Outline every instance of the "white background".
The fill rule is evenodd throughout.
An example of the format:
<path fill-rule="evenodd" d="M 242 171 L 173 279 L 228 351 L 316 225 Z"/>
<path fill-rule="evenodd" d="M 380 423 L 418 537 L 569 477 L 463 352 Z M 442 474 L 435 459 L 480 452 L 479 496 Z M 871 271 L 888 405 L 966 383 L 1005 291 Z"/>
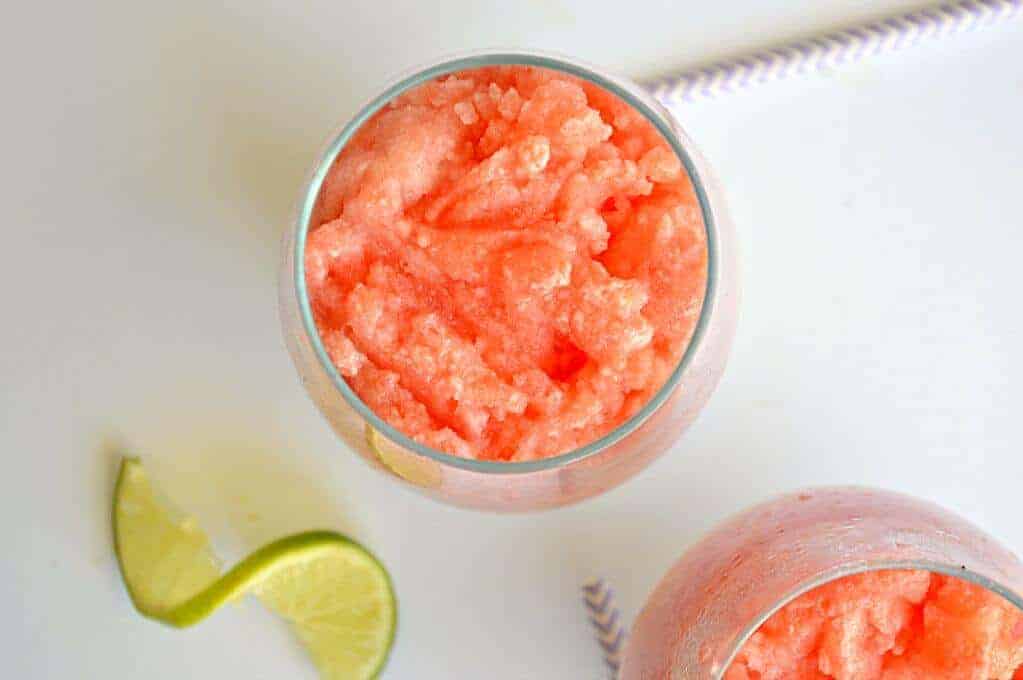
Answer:
<path fill-rule="evenodd" d="M 20 3 L 5 12 L 0 64 L 4 83 L 0 189 L 5 226 L 0 281 L 0 452 L 5 455 L 0 492 L 0 645 L 4 678 L 311 678 L 314 672 L 284 626 L 251 601 L 229 608 L 196 628 L 178 633 L 142 619 L 131 609 L 116 572 L 107 524 L 114 463 L 101 441 L 117 432 L 142 456 L 170 497 L 199 516 L 227 561 L 282 533 L 321 526 L 346 530 L 377 551 L 393 573 L 401 603 L 399 638 L 386 678 L 595 678 L 601 674 L 599 656 L 578 602 L 578 585 L 593 572 L 613 580 L 629 619 L 672 560 L 717 519 L 776 492 L 810 484 L 857 483 L 885 486 L 932 498 L 968 516 L 1017 551 L 1023 550 L 1020 495 L 1023 405 L 1021 219 L 1023 188 L 1023 21 L 820 76 L 794 80 L 686 107 L 677 114 L 723 179 L 741 238 L 746 296 L 730 370 L 705 412 L 675 450 L 625 486 L 582 505 L 542 515 L 494 516 L 443 507 L 376 475 L 339 445 L 301 390 L 280 339 L 275 300 L 277 246 L 305 171 L 324 137 L 388 76 L 441 54 L 472 47 L 519 46 L 559 50 L 640 78 L 914 4 L 894 1 L 596 2 L 586 1 L 276 2 Z"/>

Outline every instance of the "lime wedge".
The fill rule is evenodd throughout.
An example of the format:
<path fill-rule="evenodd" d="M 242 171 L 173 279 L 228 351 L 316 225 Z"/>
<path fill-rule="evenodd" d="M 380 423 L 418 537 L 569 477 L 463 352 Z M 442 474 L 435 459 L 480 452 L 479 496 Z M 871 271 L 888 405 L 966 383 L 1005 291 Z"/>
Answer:
<path fill-rule="evenodd" d="M 388 445 L 375 429 L 367 423 L 364 431 L 366 440 L 371 450 L 385 467 L 392 473 L 416 486 L 426 488 L 435 488 L 440 486 L 442 479 L 442 473 L 438 462 Z"/>
<path fill-rule="evenodd" d="M 209 616 L 224 603 L 252 593 L 289 622 L 310 653 L 323 678 L 330 680 L 362 680 L 378 677 L 392 647 L 396 625 L 396 601 L 387 571 L 368 551 L 344 536 L 328 531 L 312 531 L 280 539 L 254 552 L 221 577 L 207 540 L 193 520 L 179 517 L 157 494 L 137 459 L 124 459 L 115 491 L 113 517 L 115 548 L 122 576 L 133 603 L 141 614 L 176 627 L 189 626 Z"/>
<path fill-rule="evenodd" d="M 175 625 L 185 625 L 195 621 L 179 622 L 174 608 L 211 586 L 220 577 L 220 569 L 210 549 L 208 540 L 193 518 L 184 517 L 155 491 L 138 459 L 123 459 L 115 491 L 113 519 L 115 549 L 124 582 L 135 606 L 142 614 Z"/>
<path fill-rule="evenodd" d="M 330 680 L 376 678 L 383 667 L 392 644 L 396 625 L 396 604 L 388 575 L 376 559 L 361 547 L 336 534 L 313 532 L 295 538 L 305 538 L 302 546 L 295 545 L 289 555 L 268 568 L 254 589 L 258 597 L 274 611 L 292 623 L 295 632 L 305 645 L 324 678 Z"/>

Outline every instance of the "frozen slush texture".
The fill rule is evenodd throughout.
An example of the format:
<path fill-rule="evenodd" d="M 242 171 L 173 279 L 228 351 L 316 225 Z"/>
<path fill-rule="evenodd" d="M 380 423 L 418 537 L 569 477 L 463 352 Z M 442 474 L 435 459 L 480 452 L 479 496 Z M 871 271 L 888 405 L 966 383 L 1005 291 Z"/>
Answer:
<path fill-rule="evenodd" d="M 725 676 L 725 680 L 982 680 L 1023 680 L 1023 613 L 997 594 L 965 580 L 923 571 L 894 570 L 863 573 L 836 580 L 802 595 L 773 615 L 747 642 Z"/>
<path fill-rule="evenodd" d="M 554 71 L 522 66 L 475 69 L 423 84 L 398 97 L 362 125 L 337 158 L 322 186 L 305 251 L 306 280 L 314 318 L 330 358 L 351 387 L 376 414 L 418 442 L 456 456 L 496 460 L 531 460 L 566 452 L 600 438 L 642 408 L 673 371 L 691 337 L 702 307 L 707 271 L 706 233 L 690 179 L 670 146 L 642 114 L 598 86 Z"/>

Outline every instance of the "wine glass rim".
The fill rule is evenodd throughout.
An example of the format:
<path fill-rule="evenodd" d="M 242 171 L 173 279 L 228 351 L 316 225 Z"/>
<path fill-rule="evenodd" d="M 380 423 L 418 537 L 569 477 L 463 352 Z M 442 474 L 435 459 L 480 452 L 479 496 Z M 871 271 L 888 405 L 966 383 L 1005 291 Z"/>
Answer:
<path fill-rule="evenodd" d="M 442 58 L 398 78 L 361 108 L 357 114 L 334 135 L 319 158 L 306 184 L 296 217 L 292 272 L 299 311 L 305 333 L 320 364 L 341 396 L 372 428 L 397 445 L 450 467 L 490 474 L 519 474 L 555 469 L 597 454 L 611 447 L 641 426 L 664 404 L 680 384 L 682 376 L 705 339 L 715 303 L 720 254 L 717 226 L 705 184 L 693 157 L 683 142 L 669 113 L 638 85 L 571 58 L 534 50 L 483 50 Z M 640 410 L 613 430 L 588 444 L 559 455 L 532 461 L 499 462 L 464 458 L 447 454 L 417 442 L 376 415 L 351 388 L 331 361 L 315 324 L 306 285 L 304 254 L 311 218 L 323 183 L 336 158 L 357 130 L 373 115 L 402 93 L 435 78 L 457 72 L 493 65 L 526 65 L 555 70 L 588 80 L 622 99 L 650 121 L 679 157 L 693 185 L 706 233 L 707 273 L 703 302 L 698 320 L 688 345 L 668 379 Z"/>
<path fill-rule="evenodd" d="M 918 570 L 941 574 L 961 579 L 980 586 L 1004 598 L 1023 612 L 1023 596 L 1005 585 L 963 565 L 927 560 L 876 560 L 850 565 L 843 565 L 820 574 L 792 589 L 763 611 L 746 626 L 731 645 L 723 664 L 716 672 L 713 680 L 722 680 L 742 648 L 759 628 L 772 616 L 797 598 L 817 588 L 845 577 L 871 572 L 893 570 Z"/>

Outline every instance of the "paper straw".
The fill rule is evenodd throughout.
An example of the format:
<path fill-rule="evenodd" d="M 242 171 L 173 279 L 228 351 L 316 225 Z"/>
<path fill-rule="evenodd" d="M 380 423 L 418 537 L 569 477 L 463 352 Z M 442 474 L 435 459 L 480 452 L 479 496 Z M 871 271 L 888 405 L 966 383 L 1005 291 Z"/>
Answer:
<path fill-rule="evenodd" d="M 596 636 L 611 678 L 616 678 L 620 666 L 622 649 L 625 637 L 620 614 L 615 602 L 614 592 L 603 578 L 595 578 L 583 585 L 583 600 L 589 615 L 589 619 L 595 630 Z"/>
<path fill-rule="evenodd" d="M 875 55 L 898 51 L 928 40 L 966 32 L 1005 21 L 1017 16 L 1023 8 L 1023 0 L 968 0 L 938 5 L 818 36 L 799 40 L 650 81 L 647 86 L 656 98 L 667 105 L 714 97 L 724 93 L 743 89 L 751 85 L 779 80 L 793 75 L 818 72 L 854 63 Z"/>

